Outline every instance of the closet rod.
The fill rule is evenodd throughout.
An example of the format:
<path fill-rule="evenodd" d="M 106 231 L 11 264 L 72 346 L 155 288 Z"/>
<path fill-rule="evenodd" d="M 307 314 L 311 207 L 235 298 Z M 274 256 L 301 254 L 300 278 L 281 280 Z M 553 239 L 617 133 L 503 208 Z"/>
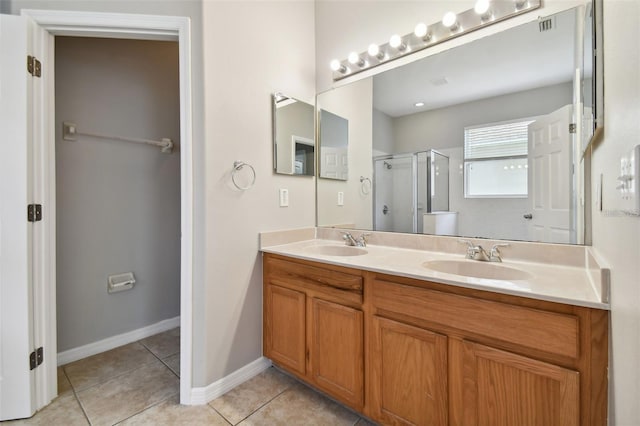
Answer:
<path fill-rule="evenodd" d="M 171 139 L 167 138 L 164 138 L 160 141 L 141 138 L 132 138 L 101 134 L 84 132 L 79 132 L 75 123 L 67 122 L 63 122 L 63 139 L 73 141 L 77 140 L 76 135 L 95 137 L 105 139 L 115 140 L 136 143 L 145 144 L 160 147 L 162 153 L 171 153 L 174 145 Z"/>

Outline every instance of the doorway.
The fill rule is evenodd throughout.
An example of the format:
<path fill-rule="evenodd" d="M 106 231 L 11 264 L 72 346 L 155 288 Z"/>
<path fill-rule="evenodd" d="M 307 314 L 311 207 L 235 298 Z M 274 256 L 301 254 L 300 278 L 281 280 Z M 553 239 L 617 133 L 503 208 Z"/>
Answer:
<path fill-rule="evenodd" d="M 176 41 L 160 41 L 56 36 L 55 41 L 55 104 L 56 238 L 56 296 L 58 365 L 66 364 L 162 331 L 179 326 L 180 304 L 180 124 L 178 45 Z"/>
<path fill-rule="evenodd" d="M 56 133 L 60 132 L 54 116 L 54 39 L 58 36 L 102 37 L 124 39 L 177 41 L 179 46 L 180 140 L 179 156 L 180 160 L 180 331 L 180 369 L 183 373 L 180 383 L 181 404 L 190 404 L 192 399 L 191 376 L 192 308 L 193 182 L 191 91 L 191 51 L 189 18 L 179 17 L 83 12 L 23 10 L 22 17 L 28 24 L 29 41 L 26 52 L 37 57 L 42 64 L 42 75 L 28 94 L 32 105 L 29 123 L 31 137 L 15 139 L 30 141 L 31 161 L 30 172 L 22 178 L 30 181 L 33 187 L 30 191 L 29 201 L 43 204 L 42 221 L 34 224 L 29 234 L 33 250 L 28 261 L 33 271 L 19 270 L 22 276 L 29 275 L 31 302 L 17 307 L 30 329 L 28 343 L 31 349 L 45 347 L 44 353 L 36 368 L 30 371 L 18 357 L 15 366 L 16 376 L 26 392 L 22 394 L 25 402 L 16 412 L 15 417 L 25 417 L 49 403 L 56 394 L 56 369 L 57 361 L 55 296 L 56 280 L 56 198 L 54 142 Z M 5 343 L 3 334 L 3 345 L 13 343 L 9 337 Z M 14 209 L 22 211 L 22 203 Z"/>

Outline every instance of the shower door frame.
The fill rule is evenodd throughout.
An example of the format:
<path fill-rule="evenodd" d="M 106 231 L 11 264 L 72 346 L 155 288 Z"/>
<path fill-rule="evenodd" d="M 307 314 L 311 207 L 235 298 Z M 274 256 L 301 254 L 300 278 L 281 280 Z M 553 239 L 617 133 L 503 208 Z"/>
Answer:
<path fill-rule="evenodd" d="M 450 163 L 450 157 L 437 150 L 433 149 L 428 149 L 430 150 L 416 152 L 416 155 L 423 152 L 427 152 L 427 186 L 428 190 L 427 195 L 427 211 L 424 213 L 433 213 L 433 192 L 431 189 L 434 184 L 435 178 L 435 170 L 433 169 L 435 161 L 431 154 L 434 153 L 446 158 L 449 166 L 447 170 L 447 210 L 445 211 L 450 211 L 450 169 L 449 171 Z M 439 211 L 444 211 L 442 210 L 436 210 Z"/>

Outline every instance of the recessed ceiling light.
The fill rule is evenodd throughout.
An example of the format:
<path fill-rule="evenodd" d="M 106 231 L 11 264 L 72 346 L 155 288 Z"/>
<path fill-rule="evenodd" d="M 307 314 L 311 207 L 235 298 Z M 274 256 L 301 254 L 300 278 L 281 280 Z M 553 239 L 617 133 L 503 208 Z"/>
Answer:
<path fill-rule="evenodd" d="M 435 86 L 440 86 L 445 85 L 449 83 L 448 79 L 446 77 L 442 76 L 443 77 L 438 77 L 430 80 L 430 83 Z"/>
<path fill-rule="evenodd" d="M 423 102 L 417 102 L 413 105 L 416 107 L 422 107 L 426 104 Z"/>

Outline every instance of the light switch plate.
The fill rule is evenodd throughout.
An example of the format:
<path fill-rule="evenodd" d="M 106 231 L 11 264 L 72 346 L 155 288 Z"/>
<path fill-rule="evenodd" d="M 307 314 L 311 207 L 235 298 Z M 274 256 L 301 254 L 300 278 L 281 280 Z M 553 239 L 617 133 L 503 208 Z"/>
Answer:
<path fill-rule="evenodd" d="M 339 206 L 343 206 L 344 204 L 344 192 L 340 191 L 337 194 L 337 205 Z"/>
<path fill-rule="evenodd" d="M 623 205 L 622 211 L 630 215 L 640 215 L 640 195 L 639 191 L 640 187 L 638 180 L 640 179 L 640 145 L 636 145 L 626 156 L 621 157 L 620 175 L 617 179 L 618 183 L 617 189 L 619 190 Z"/>
<path fill-rule="evenodd" d="M 288 207 L 289 205 L 289 194 L 288 189 L 282 187 L 279 191 L 279 203 L 280 207 Z"/>

